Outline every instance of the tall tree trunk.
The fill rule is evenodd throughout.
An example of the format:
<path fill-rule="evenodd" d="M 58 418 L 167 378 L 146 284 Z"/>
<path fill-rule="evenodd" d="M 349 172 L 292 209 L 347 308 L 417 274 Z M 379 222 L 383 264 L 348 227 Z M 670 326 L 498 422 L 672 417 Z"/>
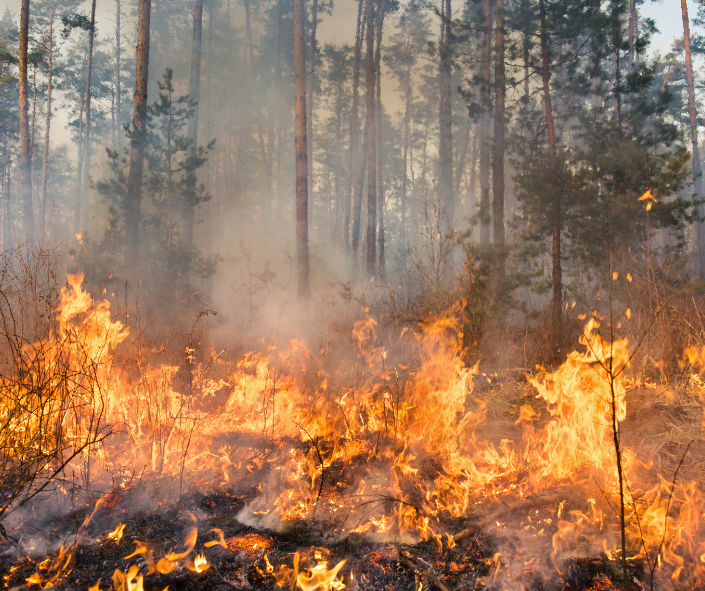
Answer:
<path fill-rule="evenodd" d="M 28 53 L 30 5 L 30 0 L 21 0 L 21 9 L 19 44 L 19 99 L 21 154 L 20 181 L 22 201 L 24 228 L 27 238 L 33 239 L 35 235 L 34 226 L 32 194 L 32 155 L 29 122 L 28 65 Z"/>
<path fill-rule="evenodd" d="M 412 95 L 411 72 L 411 60 L 409 60 L 405 77 L 405 110 L 403 124 L 403 150 L 402 171 L 400 195 L 400 202 L 401 232 L 402 236 L 406 236 L 407 226 L 406 220 L 407 214 L 407 188 L 409 164 L 409 153 L 411 118 Z M 407 51 L 411 51 L 411 44 L 407 40 Z"/>
<path fill-rule="evenodd" d="M 52 110 L 53 67 L 53 27 L 55 16 L 55 4 L 53 4 L 50 16 L 50 21 L 48 45 L 48 60 L 46 114 L 44 145 L 43 151 L 42 174 L 41 209 L 39 224 L 43 233 L 47 225 L 46 224 L 47 187 L 48 179 L 48 166 L 50 143 L 50 134 Z"/>
<path fill-rule="evenodd" d="M 198 148 L 198 131 L 199 115 L 202 42 L 203 0 L 195 0 L 193 12 L 192 47 L 189 92 L 190 97 L 195 104 L 192 115 L 188 122 L 188 133 L 191 144 L 191 152 L 194 157 Z M 194 213 L 197 179 L 195 169 L 189 173 L 187 195 L 183 204 L 184 226 L 184 234 L 183 243 L 189 249 L 193 244 Z"/>
<path fill-rule="evenodd" d="M 313 159 L 312 155 L 313 145 L 313 101 L 315 76 L 316 37 L 318 14 L 318 0 L 313 0 L 311 11 L 311 23 L 310 42 L 308 66 L 308 74 L 307 107 L 307 154 L 308 174 L 310 190 L 313 190 Z"/>
<path fill-rule="evenodd" d="M 482 97 L 482 115 L 480 125 L 480 207 L 479 212 L 481 228 L 480 239 L 483 243 L 489 242 L 490 238 L 490 187 L 489 183 L 490 171 L 490 124 L 491 106 L 490 83 L 491 35 L 492 28 L 491 13 L 491 0 L 484 0 L 483 14 L 484 18 L 481 91 Z"/>
<path fill-rule="evenodd" d="M 144 153 L 146 142 L 146 126 L 148 91 L 148 75 L 150 32 L 151 0 L 139 0 L 138 9 L 138 23 L 135 68 L 136 74 L 132 122 L 134 135 L 131 143 L 126 202 L 125 247 L 128 255 L 133 258 L 139 251 L 143 169 L 144 165 Z"/>
<path fill-rule="evenodd" d="M 463 136 L 460 153 L 455 166 L 454 179 L 454 194 L 459 203 L 463 201 L 459 198 L 463 176 L 466 172 L 466 166 L 468 153 L 470 145 L 470 121 L 467 121 L 462 131 Z"/>
<path fill-rule="evenodd" d="M 89 34 L 89 39 L 87 69 L 85 109 L 86 116 L 85 139 L 84 170 L 83 193 L 80 197 L 79 233 L 83 233 L 86 225 L 89 205 L 90 189 L 90 172 L 91 154 L 90 149 L 91 109 L 91 98 L 92 90 L 91 86 L 92 72 L 92 63 L 95 33 L 95 20 L 96 0 L 92 0 L 91 15 L 91 22 Z"/>
<path fill-rule="evenodd" d="M 34 143 L 36 127 L 36 120 L 37 98 L 38 92 L 36 80 L 37 69 L 37 65 L 35 62 L 33 65 L 33 80 L 32 84 L 33 88 L 32 109 L 32 115 L 30 129 L 30 147 L 33 155 L 34 153 Z"/>
<path fill-rule="evenodd" d="M 366 87 L 367 97 L 366 106 L 367 110 L 366 118 L 368 184 L 366 246 L 366 263 L 368 274 L 373 276 L 376 260 L 376 246 L 375 242 L 376 234 L 377 179 L 376 168 L 375 95 L 374 44 L 374 16 L 372 0 L 366 0 L 366 8 L 365 12 L 367 33 L 366 60 Z"/>
<path fill-rule="evenodd" d="M 385 253 L 384 208 L 384 191 L 382 161 L 382 115 L 381 92 L 381 50 L 384 18 L 386 9 L 386 0 L 381 0 L 377 21 L 375 61 L 374 67 L 375 71 L 376 83 L 375 118 L 376 116 L 376 158 L 377 180 L 376 185 L 378 197 L 378 247 L 379 267 L 383 270 Z"/>
<path fill-rule="evenodd" d="M 116 63 L 115 67 L 116 89 L 116 99 L 115 103 L 116 121 L 116 130 L 115 128 L 116 143 L 115 150 L 121 145 L 120 132 L 121 134 L 121 35 L 121 0 L 116 0 L 116 28 L 115 51 Z"/>
<path fill-rule="evenodd" d="M 308 178 L 307 159 L 306 102 L 305 88 L 306 78 L 305 53 L 305 0 L 294 0 L 294 62 L 295 84 L 295 128 L 296 174 L 296 235 L 298 282 L 297 289 L 299 298 L 308 298 L 310 294 L 309 249 L 308 228 Z"/>
<path fill-rule="evenodd" d="M 622 41 L 620 10 L 620 0 L 611 0 L 612 8 L 612 32 L 613 62 L 615 81 L 614 89 L 615 103 L 615 110 L 618 124 L 621 125 L 621 80 L 620 57 L 620 49 Z"/>
<path fill-rule="evenodd" d="M 272 215 L 277 208 L 276 198 L 274 190 L 275 176 L 275 165 L 274 167 L 275 156 L 274 141 L 278 134 L 277 127 L 279 124 L 279 115 L 280 93 L 279 89 L 280 67 L 280 49 L 282 6 L 282 0 L 277 0 L 277 21 L 275 33 L 274 58 L 273 69 L 273 90 L 269 104 L 269 126 L 267 142 L 267 152 L 269 156 L 269 173 L 270 177 L 269 182 L 270 200 L 272 208 Z M 277 191 L 281 193 L 281 179 L 277 175 L 276 180 Z"/>
<path fill-rule="evenodd" d="M 6 152 L 5 160 L 3 201 L 2 208 L 2 235 L 0 238 L 0 252 L 4 252 L 9 246 L 9 241 L 11 225 L 11 211 L 12 179 L 11 175 L 12 167 L 12 155 L 11 134 L 6 132 L 5 137 Z"/>
<path fill-rule="evenodd" d="M 688 95 L 688 109 L 690 124 L 692 155 L 692 169 L 695 193 L 698 200 L 702 195 L 702 168 L 699 154 L 697 114 L 694 93 L 694 82 L 688 12 L 686 0 L 681 0 L 682 16 L 683 23 L 687 89 Z M 697 235 L 699 274 L 701 278 L 705 277 L 705 222 L 699 222 L 697 228 Z M 705 208 L 701 204 L 698 211 L 702 217 L 705 213 Z"/>
<path fill-rule="evenodd" d="M 496 0 L 495 8 L 496 16 L 495 45 L 495 100 L 494 123 L 494 139 L 492 165 L 493 195 L 493 237 L 494 243 L 499 249 L 503 248 L 505 243 L 504 210 L 504 150 L 505 122 L 505 67 L 504 60 L 505 56 L 504 19 L 504 11 L 503 0 Z M 502 252 L 498 252 L 499 258 L 497 272 L 501 277 L 504 273 L 504 264 Z"/>
<path fill-rule="evenodd" d="M 542 82 L 545 110 L 545 115 L 548 134 L 551 175 L 550 185 L 551 189 L 552 205 L 551 217 L 552 221 L 552 279 L 553 287 L 552 310 L 553 336 L 555 344 L 559 340 L 562 321 L 562 280 L 561 257 L 561 203 L 557 188 L 558 182 L 558 163 L 554 120 L 552 112 L 551 97 L 549 81 L 550 72 L 549 68 L 548 33 L 546 17 L 545 0 L 539 0 L 540 22 L 541 29 L 540 38 L 542 61 Z"/>
<path fill-rule="evenodd" d="M 340 205 L 341 196 L 342 153 L 342 136 L 341 132 L 342 126 L 343 96 L 343 85 L 342 80 L 338 80 L 337 89 L 335 116 L 335 167 L 334 186 L 335 204 L 333 228 L 333 238 L 332 243 L 339 246 L 341 241 L 340 224 L 341 204 Z"/>
<path fill-rule="evenodd" d="M 628 29 L 629 42 L 628 73 L 632 73 L 634 69 L 636 49 L 637 33 L 637 13 L 636 0 L 629 0 L 629 31 Z"/>
<path fill-rule="evenodd" d="M 358 136 L 359 127 L 358 122 L 359 85 L 361 53 L 361 47 L 364 34 L 364 27 L 362 23 L 362 14 L 363 0 L 358 0 L 358 11 L 356 37 L 353 65 L 353 88 L 351 112 L 350 137 L 348 169 L 348 182 L 346 196 L 343 239 L 346 248 L 350 248 L 350 231 L 351 203 L 354 192 L 356 201 L 358 192 L 357 166 Z M 353 237 L 352 252 L 356 255 L 359 233 L 359 208 L 355 207 L 353 224 L 357 223 L 357 231 L 353 230 Z"/>
<path fill-rule="evenodd" d="M 442 227 L 445 232 L 450 232 L 454 229 L 455 221 L 455 207 L 453 191 L 452 125 L 451 112 L 451 56 L 450 41 L 452 12 L 451 11 L 451 0 L 441 0 L 441 31 L 439 49 L 439 75 L 440 89 L 439 124 L 439 192 L 441 207 L 441 213 L 444 222 Z"/>

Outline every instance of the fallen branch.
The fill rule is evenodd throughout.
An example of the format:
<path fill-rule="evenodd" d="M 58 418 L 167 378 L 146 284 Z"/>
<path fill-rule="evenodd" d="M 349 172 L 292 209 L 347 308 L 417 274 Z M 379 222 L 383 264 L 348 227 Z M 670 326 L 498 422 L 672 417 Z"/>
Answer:
<path fill-rule="evenodd" d="M 450 591 L 434 574 L 419 568 L 408 558 L 401 556 L 399 558 L 400 564 L 410 569 L 415 575 L 425 579 L 433 583 L 442 591 Z"/>

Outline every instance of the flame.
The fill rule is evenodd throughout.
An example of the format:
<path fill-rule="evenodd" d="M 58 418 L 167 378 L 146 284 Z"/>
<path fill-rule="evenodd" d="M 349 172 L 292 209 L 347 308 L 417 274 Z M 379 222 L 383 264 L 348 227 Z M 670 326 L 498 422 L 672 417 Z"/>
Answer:
<path fill-rule="evenodd" d="M 117 544 L 121 539 L 125 528 L 125 524 L 120 523 L 114 531 L 108 534 L 108 539 L 114 540 Z"/>
<path fill-rule="evenodd" d="M 207 560 L 205 556 L 201 553 L 196 556 L 192 565 L 188 565 L 189 570 L 199 573 L 204 572 L 210 568 L 210 565 Z"/>
<path fill-rule="evenodd" d="M 119 570 L 115 569 L 112 579 L 114 591 L 144 591 L 143 586 L 143 576 L 138 574 L 140 568 L 136 565 L 131 565 L 129 568 L 127 573 L 123 573 Z"/>
<path fill-rule="evenodd" d="M 502 440 L 483 437 L 484 428 L 495 411 L 493 400 L 474 390 L 480 365 L 468 366 L 463 359 L 461 325 L 452 318 L 439 318 L 415 331 L 407 329 L 386 337 L 369 314 L 355 323 L 347 349 L 324 359 L 297 339 L 280 348 L 267 343 L 230 366 L 215 353 L 209 361 L 220 373 L 209 378 L 189 350 L 189 368 L 198 379 L 187 397 L 178 382 L 179 366 L 140 363 L 139 371 L 112 363 L 115 348 L 127 338 L 128 331 L 110 316 L 108 302 L 92 300 L 78 276 L 70 276 L 57 313 L 57 329 L 41 345 L 43 368 L 51 368 L 57 356 L 78 371 L 87 360 L 96 364 L 95 379 L 84 393 L 107 424 L 122 425 L 134 444 L 117 459 L 106 441 L 98 451 L 110 469 L 126 465 L 147 465 L 155 475 L 194 475 L 223 484 L 254 478 L 259 492 L 237 515 L 237 520 L 256 527 L 279 529 L 298 519 L 320 520 L 332 524 L 336 535 L 357 532 L 374 539 L 411 543 L 430 539 L 440 551 L 464 539 L 446 531 L 449 518 L 466 518 L 471 514 L 493 516 L 480 527 L 500 531 L 508 520 L 487 509 L 566 485 L 584 500 L 565 504 L 566 498 L 556 498 L 550 518 L 531 516 L 526 530 L 547 539 L 557 569 L 566 557 L 599 551 L 617 557 L 617 539 L 613 511 L 617 488 L 612 418 L 618 428 L 627 416 L 627 369 L 630 353 L 628 340 L 604 338 L 594 317 L 584 326 L 580 350 L 571 352 L 554 372 L 541 368 L 528 378 L 527 397 L 514 407 L 516 424 Z M 624 449 L 625 478 L 639 493 L 627 498 L 628 539 L 632 554 L 660 561 L 659 573 L 681 586 L 705 581 L 705 544 L 702 533 L 705 504 L 693 483 L 646 477 L 634 450 Z M 326 552 L 320 551 L 312 563 L 295 553 L 293 566 L 273 567 L 265 553 L 272 540 L 256 533 L 226 540 L 221 529 L 210 530 L 219 537 L 203 545 L 249 553 L 280 586 L 308 591 L 345 588 L 340 575 L 344 560 L 329 570 Z M 188 560 L 197 543 L 196 519 L 179 548 L 158 559 L 146 544 L 135 540 L 136 548 L 126 559 L 143 554 L 150 572 L 169 573 L 183 566 L 200 573 L 211 567 L 204 552 Z M 688 386 L 696 399 L 705 405 L 705 387 L 699 373 L 705 370 L 705 346 L 685 349 L 681 367 L 693 373 Z M 62 548 L 58 557 L 42 562 L 26 584 L 44 586 L 70 572 L 71 553 Z M 116 589 L 142 589 L 142 576 L 131 566 L 126 575 L 117 570 L 112 580 Z M 87 422 L 80 413 L 68 427 L 75 443 L 86 440 Z M 505 575 L 507 555 L 491 560 L 493 585 Z M 222 401 L 217 413 L 205 410 L 216 392 Z M 107 537 L 119 543 L 125 527 L 122 523 Z M 232 444 L 224 434 L 241 434 L 244 444 Z M 270 445 L 265 458 L 253 440 Z M 30 420 L 22 425 L 30 431 L 39 427 Z M 358 473 L 345 471 L 348 466 L 362 466 Z M 0 392 L 0 416 L 7 408 Z M 655 202 L 647 190 L 641 201 Z"/>
<path fill-rule="evenodd" d="M 194 524 L 189 531 L 183 543 L 184 549 L 182 552 L 171 552 L 163 558 L 158 561 L 156 565 L 156 570 L 161 574 L 168 574 L 177 568 L 179 562 L 185 558 L 191 553 L 195 546 L 197 537 L 198 530 L 195 524 L 196 520 L 193 514 L 188 513 Z"/>
<path fill-rule="evenodd" d="M 333 569 L 328 569 L 326 560 L 322 560 L 322 554 L 318 551 L 315 556 L 317 564 L 304 572 L 300 572 L 301 558 L 300 554 L 296 552 L 293 559 L 293 567 L 289 568 L 283 565 L 275 572 L 265 555 L 267 568 L 266 574 L 271 574 L 276 580 L 276 586 L 283 587 L 297 588 L 303 591 L 339 591 L 345 588 L 345 584 L 338 578 L 338 574 L 345 564 L 346 560 L 339 561 Z M 260 570 L 260 574 L 264 575 L 266 573 Z"/>
<path fill-rule="evenodd" d="M 206 542 L 203 547 L 211 547 L 217 545 L 219 545 L 226 549 L 228 548 L 224 538 L 224 532 L 220 529 L 216 528 L 211 530 L 211 531 L 219 535 L 219 540 L 215 541 Z"/>

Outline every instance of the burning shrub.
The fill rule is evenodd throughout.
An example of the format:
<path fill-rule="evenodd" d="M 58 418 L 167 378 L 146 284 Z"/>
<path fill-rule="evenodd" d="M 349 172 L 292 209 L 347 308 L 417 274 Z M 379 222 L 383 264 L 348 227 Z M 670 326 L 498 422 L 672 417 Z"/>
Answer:
<path fill-rule="evenodd" d="M 105 420 L 110 390 L 110 372 L 111 352 L 127 335 L 120 322 L 111 321 L 107 301 L 96 302 L 80 287 L 83 278 L 81 274 L 68 276 L 69 286 L 61 289 L 61 303 L 57 311 L 55 323 L 46 338 L 33 342 L 26 340 L 14 314 L 7 293 L 0 290 L 4 305 L 0 306 L 0 473 L 0 518 L 15 504 L 23 504 L 43 490 L 63 473 L 66 467 L 105 439 L 112 430 Z M 90 465 L 87 461 L 79 466 L 86 484 L 90 483 Z"/>

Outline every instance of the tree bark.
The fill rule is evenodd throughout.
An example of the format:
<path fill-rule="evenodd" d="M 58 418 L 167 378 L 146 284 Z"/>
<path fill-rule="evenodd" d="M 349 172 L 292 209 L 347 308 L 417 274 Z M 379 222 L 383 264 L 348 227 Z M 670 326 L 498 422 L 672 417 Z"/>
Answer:
<path fill-rule="evenodd" d="M 385 254 L 384 204 L 384 191 L 382 161 L 382 115 L 381 92 L 381 51 L 383 26 L 386 8 L 386 0 L 381 0 L 377 21 L 376 42 L 375 59 L 376 95 L 375 106 L 376 128 L 376 158 L 378 206 L 378 231 L 377 238 L 378 246 L 379 268 L 383 270 Z"/>
<path fill-rule="evenodd" d="M 42 174 L 41 209 L 39 224 L 42 232 L 46 229 L 46 223 L 47 188 L 48 178 L 48 164 L 50 144 L 50 136 L 52 108 L 53 68 L 53 27 L 55 16 L 55 5 L 53 5 L 50 17 L 50 21 L 48 47 L 48 60 L 46 113 L 44 145 L 43 151 Z"/>
<path fill-rule="evenodd" d="M 315 76 L 316 37 L 317 25 L 318 0 L 313 0 L 311 12 L 311 26 L 309 56 L 308 68 L 307 113 L 307 154 L 308 176 L 311 190 L 313 190 L 313 159 L 312 155 L 313 143 L 313 100 Z"/>
<path fill-rule="evenodd" d="M 30 0 L 21 0 L 21 9 L 19 43 L 19 99 L 21 152 L 20 183 L 22 200 L 23 216 L 26 237 L 32 240 L 35 236 L 32 195 L 32 155 L 29 122 L 28 64 L 29 21 L 30 13 Z"/>
<path fill-rule="evenodd" d="M 552 318 L 554 343 L 557 343 L 560 333 L 562 322 L 562 280 L 561 257 L 561 208 L 560 197 L 557 190 L 558 178 L 558 164 L 555 129 L 552 111 L 549 75 L 548 32 L 546 18 L 545 0 L 539 0 L 540 23 L 541 29 L 540 38 L 542 61 L 542 84 L 544 99 L 546 124 L 548 133 L 549 149 L 549 156 L 551 171 L 551 179 L 550 183 L 552 202 L 551 220 L 552 230 L 552 279 L 553 287 L 552 310 Z"/>
<path fill-rule="evenodd" d="M 401 235 L 405 237 L 407 228 L 406 220 L 407 214 L 407 188 L 409 164 L 409 151 L 411 120 L 412 93 L 411 74 L 411 60 L 409 60 L 405 77 L 406 78 L 405 93 L 405 110 L 403 124 L 403 159 L 400 196 Z M 408 52 L 406 57 L 409 58 L 412 50 L 410 42 L 407 40 L 407 48 Z"/>
<path fill-rule="evenodd" d="M 635 0 L 629 0 L 629 33 L 628 31 L 629 40 L 628 73 L 632 73 L 634 69 L 636 51 L 635 47 L 637 39 L 637 9 Z"/>
<path fill-rule="evenodd" d="M 132 117 L 133 135 L 130 152 L 130 163 L 127 188 L 126 203 L 125 245 L 127 254 L 133 256 L 139 252 L 140 234 L 139 230 L 141 214 L 142 184 L 146 138 L 146 128 L 148 89 L 148 75 L 150 32 L 151 0 L 139 0 L 138 9 L 138 22 L 136 56 L 136 72 L 133 115 Z"/>
<path fill-rule="evenodd" d="M 358 9 L 357 26 L 353 65 L 353 92 L 352 97 L 348 176 L 344 226 L 344 242 L 347 248 L 350 244 L 350 229 L 351 205 L 353 205 L 353 223 L 352 252 L 356 258 L 359 236 L 360 213 L 357 201 L 359 192 L 358 187 L 357 162 L 359 125 L 358 124 L 359 83 L 360 73 L 361 47 L 364 35 L 364 27 L 362 23 L 362 14 L 363 0 L 358 0 Z M 351 203 L 354 194 L 355 204 Z"/>
<path fill-rule="evenodd" d="M 308 184 L 307 153 L 306 101 L 305 88 L 306 79 L 305 58 L 305 0 L 294 0 L 294 59 L 295 81 L 295 140 L 296 162 L 296 242 L 297 246 L 298 296 L 306 299 L 310 296 L 308 221 Z"/>
<path fill-rule="evenodd" d="M 121 0 L 116 0 L 116 37 L 115 41 L 116 45 L 115 49 L 116 61 L 115 71 L 116 85 L 116 130 L 115 128 L 116 143 L 115 148 L 117 149 L 121 144 L 120 136 L 121 130 Z"/>
<path fill-rule="evenodd" d="M 79 222 L 79 233 L 83 233 L 86 225 L 89 205 L 90 187 L 90 171 L 91 155 L 90 151 L 91 107 L 91 96 L 92 64 L 95 34 L 95 20 L 96 0 L 92 0 L 91 11 L 91 27 L 89 33 L 89 39 L 85 101 L 86 124 L 85 131 L 84 177 L 82 194 L 79 197 L 80 201 Z"/>
<path fill-rule="evenodd" d="M 615 80 L 614 90 L 615 102 L 615 110 L 618 125 L 621 125 L 621 80 L 620 57 L 620 48 L 622 40 L 621 29 L 622 25 L 619 12 L 619 0 L 612 0 L 612 34 L 613 60 Z"/>
<path fill-rule="evenodd" d="M 692 165 L 693 179 L 696 198 L 700 198 L 702 194 L 701 162 L 699 154 L 697 114 L 694 93 L 694 82 L 688 12 L 686 0 L 681 0 L 682 16 L 684 32 L 684 40 L 686 75 L 688 99 L 688 109 L 690 124 L 692 155 Z M 699 222 L 697 228 L 697 235 L 699 274 L 701 278 L 705 277 L 705 222 Z M 702 217 L 705 213 L 705 208 L 701 204 L 698 211 Z"/>
<path fill-rule="evenodd" d="M 504 208 L 504 192 L 505 188 L 504 169 L 505 106 L 505 81 L 504 12 L 503 0 L 496 0 L 495 9 L 496 16 L 495 45 L 495 100 L 494 123 L 494 139 L 492 165 L 493 197 L 493 236 L 494 244 L 501 249 L 505 245 Z M 498 274 L 503 276 L 504 268 L 502 253 L 498 252 Z"/>
<path fill-rule="evenodd" d="M 451 9 L 451 0 L 441 0 L 441 29 L 439 49 L 439 76 L 440 88 L 439 123 L 439 192 L 443 222 L 443 230 L 447 233 L 454 229 L 455 215 L 453 183 L 452 134 L 451 101 L 451 60 L 450 39 L 452 14 Z"/>
<path fill-rule="evenodd" d="M 336 116 L 335 123 L 335 169 L 334 184 L 335 206 L 334 214 L 332 243 L 336 245 L 340 245 L 341 233 L 340 235 L 341 193 L 342 153 L 342 136 L 341 132 L 342 128 L 343 90 L 342 80 L 339 80 L 337 86 L 336 106 L 335 111 Z"/>
<path fill-rule="evenodd" d="M 376 183 L 377 179 L 375 113 L 375 81 L 374 56 L 374 16 L 372 0 L 366 0 L 366 8 L 365 12 L 367 32 L 366 61 L 366 86 L 367 98 L 366 105 L 367 109 L 366 118 L 367 152 L 368 179 L 366 249 L 366 260 L 367 272 L 371 277 L 374 273 L 376 258 L 376 222 L 377 190 Z"/>
<path fill-rule="evenodd" d="M 480 204 L 479 213 L 481 229 L 480 234 L 480 242 L 487 243 L 490 239 L 490 188 L 489 184 L 490 170 L 490 124 L 491 106 L 490 83 L 491 35 L 492 24 L 491 17 L 491 0 L 484 0 L 483 14 L 484 18 L 481 91 L 482 97 L 482 115 L 480 125 Z"/>
<path fill-rule="evenodd" d="M 193 14 L 192 47 L 189 92 L 190 98 L 195 103 L 192 114 L 188 122 L 188 132 L 191 143 L 192 156 L 196 154 L 198 147 L 198 133 L 202 47 L 203 0 L 195 0 Z M 188 248 L 192 247 L 193 239 L 194 217 L 194 202 L 197 180 L 195 170 L 189 173 L 188 186 L 188 193 L 183 204 L 184 226 L 184 234 L 183 243 Z"/>

